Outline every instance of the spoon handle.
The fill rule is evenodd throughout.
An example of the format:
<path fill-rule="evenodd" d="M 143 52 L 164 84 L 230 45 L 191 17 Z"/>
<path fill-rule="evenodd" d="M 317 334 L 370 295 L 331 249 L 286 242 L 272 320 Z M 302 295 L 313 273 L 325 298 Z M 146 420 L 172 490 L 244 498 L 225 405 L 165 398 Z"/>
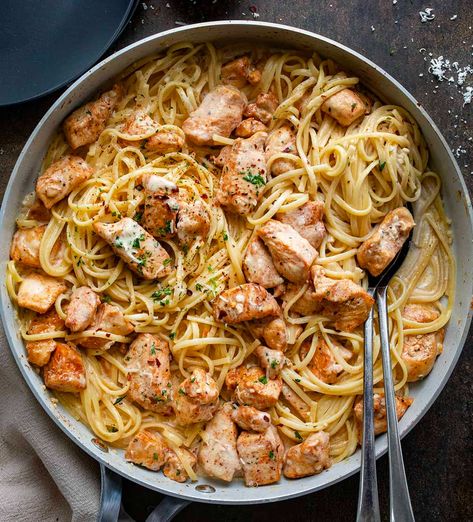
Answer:
<path fill-rule="evenodd" d="M 356 518 L 357 522 L 380 522 L 380 517 L 376 469 L 374 438 L 374 417 L 373 394 L 373 310 L 372 308 L 364 326 L 364 373 L 363 416 L 363 432 L 361 466 L 360 487 L 358 501 L 357 515 Z"/>
<path fill-rule="evenodd" d="M 390 522 L 413 522 L 414 520 L 403 460 L 397 421 L 396 409 L 390 352 L 387 303 L 387 287 L 382 287 L 377 290 L 376 296 L 378 311 L 383 370 L 387 420 L 387 426 L 389 461 L 390 499 Z"/>

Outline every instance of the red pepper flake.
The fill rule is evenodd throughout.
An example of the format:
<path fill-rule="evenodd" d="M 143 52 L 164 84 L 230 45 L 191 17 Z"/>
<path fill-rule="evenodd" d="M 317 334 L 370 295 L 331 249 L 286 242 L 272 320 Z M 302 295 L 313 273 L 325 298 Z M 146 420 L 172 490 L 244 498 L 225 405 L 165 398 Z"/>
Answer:
<path fill-rule="evenodd" d="M 257 11 L 257 7 L 255 5 L 251 5 L 250 4 L 249 9 L 252 13 L 256 13 Z"/>

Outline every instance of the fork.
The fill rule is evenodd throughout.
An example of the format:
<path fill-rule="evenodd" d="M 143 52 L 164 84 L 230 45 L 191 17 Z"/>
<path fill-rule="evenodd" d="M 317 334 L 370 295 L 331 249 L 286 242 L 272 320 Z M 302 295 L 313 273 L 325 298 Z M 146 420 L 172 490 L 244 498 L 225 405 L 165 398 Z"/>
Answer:
<path fill-rule="evenodd" d="M 369 275 L 369 284 L 368 293 L 375 297 L 378 309 L 378 313 L 387 419 L 387 429 L 389 460 L 390 500 L 390 522 L 414 522 L 414 517 L 405 472 L 398 428 L 390 352 L 387 303 L 387 289 L 389 282 L 406 257 L 410 244 L 411 234 L 399 252 L 380 276 L 376 277 Z M 380 517 L 375 456 L 374 431 L 373 370 L 373 308 L 370 313 L 364 326 L 364 377 L 363 400 L 363 433 L 360 484 L 356 522 L 380 522 Z"/>

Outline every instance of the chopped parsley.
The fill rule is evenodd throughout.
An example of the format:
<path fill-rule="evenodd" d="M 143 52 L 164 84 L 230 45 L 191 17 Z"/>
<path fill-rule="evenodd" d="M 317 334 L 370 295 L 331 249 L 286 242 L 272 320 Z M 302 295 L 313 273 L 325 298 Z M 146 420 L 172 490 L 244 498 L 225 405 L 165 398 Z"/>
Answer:
<path fill-rule="evenodd" d="M 153 459 L 155 460 L 159 460 L 159 456 L 157 452 L 154 452 L 153 455 Z"/>
<path fill-rule="evenodd" d="M 125 399 L 126 395 L 124 396 L 118 397 L 114 402 L 113 404 L 115 405 L 119 404 Z"/>
<path fill-rule="evenodd" d="M 189 250 L 189 248 L 187 244 L 185 244 L 184 246 L 183 244 L 182 250 L 184 253 L 184 255 L 187 255 Z"/>
<path fill-rule="evenodd" d="M 223 234 L 223 240 L 226 241 L 228 240 L 228 235 L 225 231 Z"/>
<path fill-rule="evenodd" d="M 179 388 L 178 393 L 181 395 L 186 395 L 186 392 L 181 388 Z"/>
<path fill-rule="evenodd" d="M 123 248 L 123 243 L 121 239 L 117 238 L 114 243 L 114 246 L 117 248 Z"/>
<path fill-rule="evenodd" d="M 176 470 L 176 476 L 178 476 L 182 473 L 181 472 L 180 470 Z"/>
<path fill-rule="evenodd" d="M 268 382 L 268 380 L 266 376 L 264 375 L 262 376 L 258 379 L 259 383 L 260 381 L 261 383 L 266 385 Z"/>
<path fill-rule="evenodd" d="M 163 266 L 167 266 L 172 263 L 172 259 L 170 258 L 168 258 L 163 261 Z"/>
<path fill-rule="evenodd" d="M 272 360 L 271 363 L 271 368 L 274 369 L 279 365 L 279 361 L 275 360 Z"/>
<path fill-rule="evenodd" d="M 118 429 L 114 426 L 107 426 L 107 431 L 113 433 L 118 432 Z"/>
<path fill-rule="evenodd" d="M 160 227 L 158 230 L 158 233 L 162 236 L 173 233 L 172 232 L 172 221 L 170 220 L 166 220 L 165 225 L 164 227 Z"/>
<path fill-rule="evenodd" d="M 194 383 L 196 379 L 195 377 L 192 377 L 190 380 L 191 383 Z"/>
<path fill-rule="evenodd" d="M 82 257 L 79 257 L 76 263 L 76 264 L 79 268 L 83 262 Z"/>
<path fill-rule="evenodd" d="M 379 162 L 379 170 L 382 171 L 383 171 L 384 167 L 385 169 L 386 162 Z"/>
<path fill-rule="evenodd" d="M 351 106 L 351 111 L 353 112 L 356 107 L 357 107 L 357 103 L 352 103 Z"/>
<path fill-rule="evenodd" d="M 138 212 L 134 215 L 133 220 L 134 220 L 139 223 L 141 222 L 143 216 L 143 212 Z"/>
<path fill-rule="evenodd" d="M 276 458 L 274 453 L 273 450 L 270 450 L 269 453 L 269 458 L 274 461 L 275 459 Z"/>
<path fill-rule="evenodd" d="M 101 300 L 104 304 L 105 303 L 109 304 L 111 301 L 111 297 L 108 295 L 106 294 L 101 296 Z"/>
<path fill-rule="evenodd" d="M 119 219 L 121 218 L 121 214 L 120 213 L 116 211 L 112 211 L 111 215 L 113 216 L 111 217 L 118 217 Z"/>
<path fill-rule="evenodd" d="M 249 172 L 242 178 L 246 181 L 252 184 L 257 188 L 263 187 L 266 183 L 264 179 L 261 175 L 257 174 L 256 175 L 251 173 L 252 172 Z"/>
<path fill-rule="evenodd" d="M 169 335 L 169 337 L 172 341 L 173 339 L 174 341 L 176 334 L 175 332 L 171 332 Z"/>
<path fill-rule="evenodd" d="M 303 438 L 299 432 L 298 431 L 294 431 L 294 434 L 296 438 L 297 439 L 302 441 L 303 439 Z"/>
<path fill-rule="evenodd" d="M 213 272 L 214 270 L 212 266 L 210 264 L 207 268 L 209 272 Z"/>
<path fill-rule="evenodd" d="M 132 245 L 133 248 L 140 248 L 140 242 L 144 240 L 146 235 L 142 234 L 141 235 L 133 240 Z"/>
<path fill-rule="evenodd" d="M 150 350 L 150 354 L 152 355 L 156 355 L 156 349 L 154 341 L 153 343 Z"/>
<path fill-rule="evenodd" d="M 160 397 L 156 395 L 156 396 L 153 397 L 153 399 L 155 403 L 162 402 L 165 400 Z"/>
<path fill-rule="evenodd" d="M 300 378 L 296 378 L 295 381 L 295 382 L 300 383 L 301 381 L 301 379 Z"/>
<path fill-rule="evenodd" d="M 196 283 L 195 287 L 197 291 L 202 291 L 203 289 L 203 288 L 202 284 L 198 283 Z"/>
<path fill-rule="evenodd" d="M 171 287 L 166 287 L 161 289 L 157 290 L 151 294 L 151 298 L 152 297 L 154 301 L 159 301 L 166 297 L 166 296 L 170 296 L 172 294 L 172 290 Z"/>

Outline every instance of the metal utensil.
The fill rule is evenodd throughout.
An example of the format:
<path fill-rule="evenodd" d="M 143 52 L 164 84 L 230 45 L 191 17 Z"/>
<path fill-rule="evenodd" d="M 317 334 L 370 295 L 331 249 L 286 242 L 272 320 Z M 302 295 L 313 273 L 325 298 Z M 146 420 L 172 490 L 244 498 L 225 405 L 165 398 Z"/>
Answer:
<path fill-rule="evenodd" d="M 395 522 L 408 522 L 414 520 L 402 455 L 396 410 L 390 352 L 387 301 L 387 288 L 390 281 L 402 264 L 409 250 L 411 233 L 398 253 L 382 274 L 376 277 L 369 274 L 369 284 L 368 293 L 377 299 L 379 325 L 386 407 L 389 461 L 390 495 L 390 521 Z M 377 522 L 381 520 L 379 508 L 374 440 L 373 364 L 373 308 L 370 312 L 364 328 L 364 378 L 363 401 L 363 432 L 361 469 L 357 516 L 357 522 Z"/>

